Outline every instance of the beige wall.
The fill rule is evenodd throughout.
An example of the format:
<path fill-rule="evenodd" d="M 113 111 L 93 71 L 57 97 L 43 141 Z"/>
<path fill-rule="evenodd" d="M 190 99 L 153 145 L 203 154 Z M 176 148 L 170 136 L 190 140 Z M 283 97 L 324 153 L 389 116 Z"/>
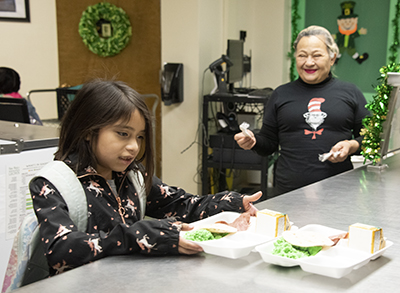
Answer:
<path fill-rule="evenodd" d="M 4 66 L 13 68 L 20 74 L 21 80 L 21 87 L 20 94 L 26 97 L 27 92 L 34 89 L 53 88 L 58 87 L 59 80 L 58 69 L 58 59 L 57 36 L 56 19 L 55 0 L 35 0 L 30 2 L 30 23 L 18 22 L 8 22 L 0 21 L 0 39 L 2 44 L 0 47 L 0 66 Z M 36 94 L 32 96 L 39 115 L 43 119 L 56 117 L 56 100 L 54 94 L 40 95 L 40 99 Z"/>
<path fill-rule="evenodd" d="M 226 42 L 227 38 L 238 39 L 240 30 L 247 30 L 247 37 L 245 45 L 245 53 L 252 56 L 252 66 L 251 85 L 259 87 L 275 87 L 288 80 L 288 63 L 287 57 L 290 21 L 290 0 L 161 0 L 162 58 L 162 62 L 179 62 L 184 64 L 184 102 L 178 105 L 166 106 L 162 105 L 162 179 L 169 184 L 178 185 L 193 193 L 199 192 L 197 173 L 201 157 L 200 147 L 197 143 L 181 155 L 181 151 L 188 147 L 196 138 L 196 132 L 198 128 L 202 94 L 208 94 L 214 86 L 211 73 L 208 71 L 203 75 L 209 64 L 226 52 Z M 30 89 L 55 88 L 59 86 L 55 0 L 30 0 L 31 23 L 0 22 L 0 38 L 5 45 L 0 46 L 0 66 L 12 67 L 20 73 L 22 79 L 21 94 L 25 95 Z M 43 119 L 56 117 L 55 97 L 35 96 L 31 97 L 39 113 Z"/>
<path fill-rule="evenodd" d="M 222 1 L 204 0 L 200 1 L 174 0 L 161 1 L 162 55 L 162 62 L 175 62 L 184 64 L 184 102 L 180 104 L 174 104 L 170 106 L 162 106 L 162 130 L 163 136 L 162 143 L 163 147 L 162 154 L 163 169 L 162 179 L 172 185 L 178 185 L 193 193 L 197 193 L 198 187 L 194 180 L 198 180 L 196 175 L 199 163 L 200 146 L 195 144 L 185 152 L 181 154 L 193 141 L 198 139 L 196 135 L 199 124 L 199 113 L 203 83 L 202 82 L 203 72 L 211 62 L 219 58 L 222 51 Z M 203 92 L 208 93 L 212 88 L 212 78 L 208 75 Z"/>
<path fill-rule="evenodd" d="M 209 93 L 214 86 L 210 71 L 205 72 L 204 90 L 203 86 L 203 73 L 210 64 L 226 52 L 226 45 L 227 39 L 239 39 L 240 30 L 248 31 L 245 46 L 245 54 L 252 55 L 252 74 L 245 86 L 266 87 L 276 87 L 284 82 L 289 81 L 288 72 L 288 61 L 286 57 L 288 51 L 290 19 L 290 0 L 223 0 L 219 1 L 207 0 L 161 0 L 162 56 L 162 62 L 176 62 L 184 64 L 184 102 L 176 105 L 162 107 L 162 139 L 163 149 L 162 153 L 163 167 L 162 179 L 172 185 L 178 185 L 193 193 L 200 192 L 198 173 L 201 156 L 201 148 L 197 143 L 181 155 L 181 151 L 190 145 L 194 140 L 200 141 L 195 135 L 199 127 L 201 108 L 202 95 Z"/>
<path fill-rule="evenodd" d="M 251 79 L 247 78 L 244 82 L 244 86 L 265 87 L 276 87 L 284 82 L 289 81 L 288 72 L 289 64 L 286 56 L 290 45 L 290 8 L 291 0 L 224 0 L 224 13 L 222 16 L 224 20 L 223 39 L 224 52 L 226 51 L 226 39 L 238 39 L 240 30 L 246 31 L 247 35 L 244 48 L 245 54 L 252 57 L 252 66 Z"/>

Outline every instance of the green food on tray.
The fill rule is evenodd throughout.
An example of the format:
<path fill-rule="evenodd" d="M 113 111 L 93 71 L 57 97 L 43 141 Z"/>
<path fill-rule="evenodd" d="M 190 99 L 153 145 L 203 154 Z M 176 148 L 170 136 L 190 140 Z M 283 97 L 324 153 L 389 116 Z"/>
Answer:
<path fill-rule="evenodd" d="M 272 252 L 273 255 L 276 255 L 289 258 L 295 259 L 312 256 L 316 255 L 318 252 L 322 250 L 322 246 L 304 247 L 294 246 L 285 240 L 281 236 L 274 244 L 274 248 Z"/>
<path fill-rule="evenodd" d="M 214 240 L 219 239 L 229 234 L 230 233 L 214 233 L 209 231 L 205 229 L 197 229 L 197 230 L 186 232 L 183 237 L 188 240 L 201 242 L 202 241 Z"/>

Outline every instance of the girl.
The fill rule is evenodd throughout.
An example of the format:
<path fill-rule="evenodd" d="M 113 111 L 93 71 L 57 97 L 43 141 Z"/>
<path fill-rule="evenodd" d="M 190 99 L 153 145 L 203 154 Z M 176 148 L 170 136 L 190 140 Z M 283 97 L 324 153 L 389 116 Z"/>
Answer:
<path fill-rule="evenodd" d="M 68 269 L 73 268 L 106 256 L 136 253 L 151 254 L 193 254 L 202 251 L 201 247 L 194 243 L 179 237 L 179 231 L 192 229 L 187 223 L 224 211 L 248 212 L 255 216 L 256 209 L 251 203 L 261 198 L 261 192 L 248 196 L 243 196 L 233 192 L 225 192 L 201 197 L 187 193 L 181 188 L 168 186 L 159 179 L 153 176 L 152 132 L 150 112 L 139 94 L 122 82 L 95 80 L 84 85 L 70 106 L 62 121 L 59 142 L 59 148 L 54 158 L 64 162 L 75 172 L 86 194 L 88 209 L 88 221 L 86 233 L 79 232 L 69 216 L 65 202 L 52 183 L 41 177 L 37 177 L 29 183 L 34 209 L 40 225 L 40 232 L 46 255 L 50 268 L 50 276 Z M 143 174 L 147 195 L 146 204 L 141 207 L 139 192 L 127 176 L 129 169 Z M 157 219 L 151 220 L 143 220 L 144 214 Z M 46 196 L 40 193 L 45 185 L 47 189 Z M 146 169 L 140 164 L 144 161 Z"/>

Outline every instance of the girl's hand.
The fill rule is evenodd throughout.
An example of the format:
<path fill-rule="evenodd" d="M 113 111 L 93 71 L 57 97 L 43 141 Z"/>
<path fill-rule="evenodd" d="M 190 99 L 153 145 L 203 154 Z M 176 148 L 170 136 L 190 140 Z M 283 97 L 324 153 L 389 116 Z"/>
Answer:
<path fill-rule="evenodd" d="M 245 211 L 246 212 L 250 213 L 250 216 L 256 216 L 258 209 L 251 203 L 256 201 L 262 196 L 262 192 L 260 191 L 250 196 L 244 196 L 243 200 L 243 204 Z"/>
<path fill-rule="evenodd" d="M 249 132 L 250 137 L 246 136 L 241 132 L 236 134 L 234 137 L 234 138 L 240 147 L 246 150 L 251 150 L 256 143 L 256 140 L 254 134 L 251 130 L 247 129 L 248 134 Z"/>
<path fill-rule="evenodd" d="M 197 244 L 191 241 L 187 240 L 180 236 L 179 239 L 178 250 L 180 254 L 185 254 L 190 255 L 198 253 L 203 251 L 203 249 Z M 181 230 L 184 231 L 189 231 L 193 229 L 193 226 L 188 224 L 182 223 L 182 227 Z"/>

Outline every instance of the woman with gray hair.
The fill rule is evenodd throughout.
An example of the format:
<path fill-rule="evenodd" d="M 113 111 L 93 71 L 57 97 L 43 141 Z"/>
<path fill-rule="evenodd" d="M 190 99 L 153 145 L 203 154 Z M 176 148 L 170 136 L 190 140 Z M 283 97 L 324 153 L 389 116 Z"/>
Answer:
<path fill-rule="evenodd" d="M 293 45 L 295 50 L 297 50 L 297 46 L 299 42 L 303 37 L 307 37 L 314 36 L 321 39 L 320 40 L 326 45 L 330 58 L 333 58 L 339 54 L 339 49 L 330 32 L 326 29 L 324 27 L 318 26 L 313 25 L 306 28 L 299 33 Z"/>
<path fill-rule="evenodd" d="M 235 140 L 243 149 L 256 151 L 260 155 L 266 156 L 279 151 L 279 156 L 276 163 L 274 180 L 278 195 L 354 168 L 349 156 L 359 151 L 362 140 L 360 133 L 363 118 L 370 113 L 365 107 L 366 101 L 360 90 L 354 85 L 337 79 L 332 76 L 331 69 L 338 53 L 338 48 L 328 30 L 319 26 L 310 26 L 299 33 L 294 43 L 296 63 L 296 68 L 299 75 L 298 80 L 282 85 L 275 89 L 265 110 L 262 128 L 259 133 L 255 134 L 250 131 L 248 136 L 242 133 L 235 134 Z"/>

